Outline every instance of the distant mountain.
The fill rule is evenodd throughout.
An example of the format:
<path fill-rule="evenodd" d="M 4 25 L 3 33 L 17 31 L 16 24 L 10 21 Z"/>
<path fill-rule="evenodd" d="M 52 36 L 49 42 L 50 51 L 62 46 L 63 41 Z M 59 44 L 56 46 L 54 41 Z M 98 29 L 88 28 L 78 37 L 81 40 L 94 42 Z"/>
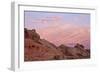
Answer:
<path fill-rule="evenodd" d="M 51 60 L 56 60 L 71 59 L 77 59 L 86 58 L 90 58 L 90 51 L 85 49 L 84 50 L 84 46 L 80 44 L 76 44 L 75 47 L 69 47 L 62 44 L 63 45 L 57 46 L 50 42 L 44 39 L 41 39 L 39 34 L 37 33 L 35 29 L 31 30 L 29 30 L 26 28 L 24 28 L 24 38 L 25 36 L 24 43 L 24 61 L 36 61 Z"/>

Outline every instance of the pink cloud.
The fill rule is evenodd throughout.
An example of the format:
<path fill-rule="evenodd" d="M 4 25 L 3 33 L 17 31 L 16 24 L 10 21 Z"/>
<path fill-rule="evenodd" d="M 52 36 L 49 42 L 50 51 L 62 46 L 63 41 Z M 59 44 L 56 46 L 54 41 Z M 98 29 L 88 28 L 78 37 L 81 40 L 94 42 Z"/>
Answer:
<path fill-rule="evenodd" d="M 38 29 L 37 31 L 41 36 L 41 38 L 45 39 L 53 43 L 58 46 L 58 45 L 63 44 L 67 45 L 71 43 L 80 43 L 85 45 L 89 44 L 90 38 L 90 32 L 88 27 L 84 27 L 77 25 L 79 26 L 75 25 L 69 24 L 60 25 L 62 24 L 58 25 L 60 24 L 55 24 L 53 25 L 48 27 L 44 29 Z"/>

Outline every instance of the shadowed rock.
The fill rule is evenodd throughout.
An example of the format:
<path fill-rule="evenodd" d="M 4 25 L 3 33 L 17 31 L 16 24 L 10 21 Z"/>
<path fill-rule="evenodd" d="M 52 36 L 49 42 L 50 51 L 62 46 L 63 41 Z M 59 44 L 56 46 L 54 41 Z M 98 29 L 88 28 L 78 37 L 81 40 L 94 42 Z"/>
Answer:
<path fill-rule="evenodd" d="M 29 36 L 27 28 L 24 28 L 24 37 L 26 38 L 30 37 Z"/>

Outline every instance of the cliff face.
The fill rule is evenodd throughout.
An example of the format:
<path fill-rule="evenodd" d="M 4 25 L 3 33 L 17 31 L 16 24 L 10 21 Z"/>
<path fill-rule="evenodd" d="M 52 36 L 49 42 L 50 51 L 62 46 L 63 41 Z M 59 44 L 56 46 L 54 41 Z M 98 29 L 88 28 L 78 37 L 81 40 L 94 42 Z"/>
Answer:
<path fill-rule="evenodd" d="M 88 49 L 88 52 L 85 48 L 84 50 L 84 46 L 79 44 L 76 44 L 75 47 L 68 47 L 64 45 L 63 44 L 58 47 L 52 43 L 44 39 L 41 39 L 39 34 L 37 33 L 35 29 L 31 30 L 29 30 L 25 28 L 24 31 L 24 38 L 25 36 L 24 43 L 24 61 L 35 61 L 50 60 L 56 60 L 71 59 L 75 59 L 88 58 L 90 57 L 90 53 Z"/>

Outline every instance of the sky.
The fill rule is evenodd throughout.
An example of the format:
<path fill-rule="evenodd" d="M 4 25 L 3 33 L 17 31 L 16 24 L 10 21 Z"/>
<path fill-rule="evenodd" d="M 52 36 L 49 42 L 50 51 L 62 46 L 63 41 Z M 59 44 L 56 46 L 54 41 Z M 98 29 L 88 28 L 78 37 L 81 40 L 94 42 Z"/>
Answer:
<path fill-rule="evenodd" d="M 83 44 L 84 45 L 86 49 L 90 49 L 90 14 L 82 13 L 67 13 L 51 12 L 44 12 L 28 11 L 24 11 L 24 20 L 25 18 L 24 22 L 25 28 L 32 29 L 36 29 L 37 33 L 39 34 L 42 39 L 45 39 L 49 41 L 57 46 L 61 45 L 62 44 L 63 44 L 67 46 L 73 46 L 77 43 Z"/>

